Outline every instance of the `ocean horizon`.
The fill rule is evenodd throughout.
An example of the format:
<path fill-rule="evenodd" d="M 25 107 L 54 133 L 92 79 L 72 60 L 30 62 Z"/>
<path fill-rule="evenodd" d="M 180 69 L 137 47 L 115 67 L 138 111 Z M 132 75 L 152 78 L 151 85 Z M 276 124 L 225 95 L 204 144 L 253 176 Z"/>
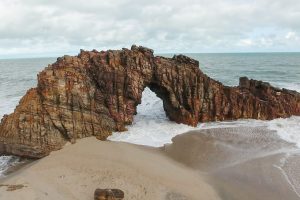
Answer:
<path fill-rule="evenodd" d="M 181 55 L 190 55 L 190 56 L 194 54 L 216 54 L 214 55 L 221 54 L 300 54 L 300 51 L 265 51 L 259 52 L 251 51 L 247 52 L 238 51 L 234 52 L 154 52 L 154 55 L 159 56 L 166 56 Z M 76 56 L 79 52 L 80 51 L 76 52 L 71 52 L 58 54 L 52 55 L 38 55 L 14 56 L 8 56 L 0 57 L 0 60 L 6 60 L 25 59 L 55 59 L 64 55 Z"/>

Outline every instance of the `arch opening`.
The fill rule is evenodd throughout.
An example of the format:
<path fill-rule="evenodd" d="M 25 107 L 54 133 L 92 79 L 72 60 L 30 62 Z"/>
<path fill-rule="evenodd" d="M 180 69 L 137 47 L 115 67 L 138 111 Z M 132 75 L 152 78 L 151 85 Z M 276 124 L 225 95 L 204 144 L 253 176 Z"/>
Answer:
<path fill-rule="evenodd" d="M 150 87 L 146 87 L 142 93 L 142 95 L 141 104 L 137 105 L 136 114 L 134 117 L 134 122 L 138 120 L 154 120 L 161 119 L 166 120 L 167 118 L 166 113 L 163 106 L 163 100 L 155 92 L 150 89 Z"/>
<path fill-rule="evenodd" d="M 151 84 L 143 89 L 141 103 L 137 105 L 136 109 L 136 113 L 133 117 L 132 125 L 126 125 L 127 131 L 123 132 L 114 132 L 113 135 L 108 138 L 109 140 L 118 141 L 123 141 L 131 143 L 146 145 L 150 146 L 159 147 L 167 143 L 171 143 L 171 139 L 175 136 L 182 133 L 192 130 L 192 127 L 187 125 L 177 123 L 169 119 L 165 110 L 163 100 L 161 95 Z"/>

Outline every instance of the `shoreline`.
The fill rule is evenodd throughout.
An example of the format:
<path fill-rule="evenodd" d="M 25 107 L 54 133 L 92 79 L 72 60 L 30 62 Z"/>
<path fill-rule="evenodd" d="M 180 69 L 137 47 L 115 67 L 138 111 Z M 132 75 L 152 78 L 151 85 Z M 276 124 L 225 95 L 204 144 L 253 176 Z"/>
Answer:
<path fill-rule="evenodd" d="M 174 137 L 172 145 L 166 145 L 165 150 L 168 155 L 174 159 L 194 169 L 207 173 L 209 178 L 208 181 L 218 192 L 221 199 L 228 200 L 280 200 L 284 199 L 295 200 L 299 200 L 300 182 L 300 170 L 298 166 L 300 162 L 300 149 L 293 144 L 287 142 L 278 137 L 277 133 L 269 130 L 264 127 L 241 127 L 237 128 L 210 129 L 198 131 L 194 131 Z"/>
<path fill-rule="evenodd" d="M 8 177 L 13 176 L 16 172 L 20 171 L 28 166 L 29 166 L 38 160 L 25 158 L 17 157 L 18 161 L 14 161 L 13 163 L 8 163 L 9 166 L 0 174 L 0 181 Z"/>
<path fill-rule="evenodd" d="M 53 152 L 47 157 L 33 162 L 12 173 L 5 178 L 0 180 L 0 184 L 24 185 L 23 188 L 13 191 L 6 191 L 7 187 L 0 187 L 0 197 L 7 200 L 21 198 L 27 200 L 37 198 L 46 199 L 92 199 L 93 193 L 96 188 L 117 188 L 125 191 L 125 199 L 159 199 L 166 200 L 191 199 L 254 200 L 279 200 L 283 199 L 296 200 L 300 199 L 297 194 L 300 189 L 299 178 L 300 172 L 297 167 L 300 162 L 300 151 L 294 145 L 280 139 L 278 135 L 264 127 L 239 127 L 235 128 L 218 128 L 192 131 L 177 136 L 172 139 L 173 143 L 158 148 L 113 141 L 100 141 L 92 137 L 79 140 L 74 145 L 68 144 L 61 150 Z"/>

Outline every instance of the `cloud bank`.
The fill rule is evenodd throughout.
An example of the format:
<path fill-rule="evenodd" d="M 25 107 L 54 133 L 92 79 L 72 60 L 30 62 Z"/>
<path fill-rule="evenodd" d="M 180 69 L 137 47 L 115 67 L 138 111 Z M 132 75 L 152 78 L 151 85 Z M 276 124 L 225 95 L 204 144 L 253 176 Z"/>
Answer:
<path fill-rule="evenodd" d="M 158 52 L 228 52 L 271 51 L 300 51 L 300 0 L 164 0 L 88 0 L 0 0 L 0 57 L 47 56 L 65 54 L 76 54 L 80 48 L 87 49 L 112 49 L 124 47 L 128 47 L 132 44 L 144 45 L 154 49 Z"/>

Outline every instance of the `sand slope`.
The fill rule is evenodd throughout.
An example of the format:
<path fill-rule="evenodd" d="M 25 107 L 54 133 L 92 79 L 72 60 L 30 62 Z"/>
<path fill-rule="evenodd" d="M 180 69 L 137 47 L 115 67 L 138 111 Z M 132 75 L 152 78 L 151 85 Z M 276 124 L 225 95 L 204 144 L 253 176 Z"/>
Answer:
<path fill-rule="evenodd" d="M 2 184 L 23 184 L 27 187 L 13 191 L 6 191 L 6 187 L 0 187 L 0 198 L 5 200 L 16 199 L 32 200 L 37 199 L 48 200 L 74 200 L 93 199 L 93 193 L 96 188 L 117 188 L 122 189 L 125 193 L 125 199 L 141 199 L 146 200 L 173 199 L 182 200 L 186 199 L 207 200 L 214 200 L 219 198 L 215 191 L 205 181 L 203 177 L 200 173 L 190 169 L 174 161 L 163 154 L 161 150 L 157 149 L 117 142 L 103 142 L 99 141 L 94 138 L 87 138 L 78 141 L 75 145 L 68 145 L 63 149 L 53 153 L 49 156 L 35 162 L 0 182 Z"/>

